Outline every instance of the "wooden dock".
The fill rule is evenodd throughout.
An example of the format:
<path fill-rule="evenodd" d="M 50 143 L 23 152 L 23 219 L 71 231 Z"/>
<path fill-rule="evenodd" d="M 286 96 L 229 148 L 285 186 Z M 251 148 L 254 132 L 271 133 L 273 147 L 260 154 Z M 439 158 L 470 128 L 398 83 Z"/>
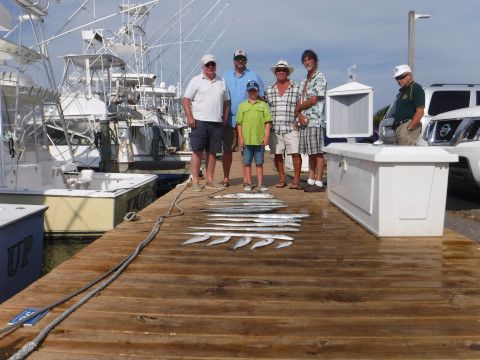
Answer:
<path fill-rule="evenodd" d="M 165 219 L 158 235 L 118 279 L 56 327 L 29 359 L 70 359 L 313 359 L 480 359 L 480 253 L 479 244 L 445 228 L 444 237 L 419 238 L 376 238 L 330 203 L 325 193 L 306 193 L 296 190 L 271 188 L 272 193 L 289 205 L 288 212 L 309 211 L 312 217 L 304 220 L 292 246 L 279 250 L 270 246 L 252 251 L 247 247 L 231 252 L 226 244 L 208 248 L 201 244 L 182 247 L 187 227 L 203 224 L 205 215 L 194 211 L 201 208 L 207 197 L 195 197 L 181 203 L 186 215 Z M 119 225 L 16 296 L 0 305 L 0 327 L 26 307 L 41 307 L 80 287 L 109 269 L 129 254 L 148 233 L 159 215 L 165 214 L 177 193 L 175 189 L 139 213 L 138 220 Z M 36 326 L 20 328 L 0 339 L 0 359 L 7 358 L 40 332 L 42 328 L 75 301 L 71 301 L 48 313 Z M 226 192 L 242 191 L 240 169 L 234 169 L 232 186 Z M 267 185 L 274 185 L 277 179 L 270 160 L 265 166 Z M 188 188 L 181 197 L 197 195 Z M 221 176 L 221 164 L 217 164 L 216 175 Z"/>

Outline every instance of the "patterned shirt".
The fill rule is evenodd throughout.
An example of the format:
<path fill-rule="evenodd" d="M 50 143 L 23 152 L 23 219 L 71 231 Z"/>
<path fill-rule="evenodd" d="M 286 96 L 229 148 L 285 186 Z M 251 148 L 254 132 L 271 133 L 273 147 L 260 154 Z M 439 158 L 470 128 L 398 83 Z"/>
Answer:
<path fill-rule="evenodd" d="M 308 127 L 326 127 L 325 120 L 325 99 L 327 83 L 324 75 L 317 70 L 310 80 L 304 79 L 299 86 L 300 92 L 300 101 L 303 102 L 314 96 L 320 97 L 316 104 L 309 108 L 301 111 L 301 112 L 308 120 Z"/>
<path fill-rule="evenodd" d="M 270 107 L 270 111 L 272 116 L 272 128 L 275 133 L 281 135 L 289 133 L 293 130 L 292 125 L 296 123 L 295 108 L 300 94 L 298 85 L 291 81 L 289 86 L 282 96 L 279 94 L 276 83 L 267 87 L 265 95 L 267 101 Z"/>

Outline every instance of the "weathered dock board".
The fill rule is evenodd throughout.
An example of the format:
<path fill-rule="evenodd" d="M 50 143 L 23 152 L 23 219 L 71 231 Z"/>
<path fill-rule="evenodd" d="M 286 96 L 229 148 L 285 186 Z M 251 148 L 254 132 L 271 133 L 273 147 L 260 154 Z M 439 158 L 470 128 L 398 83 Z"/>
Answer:
<path fill-rule="evenodd" d="M 56 327 L 30 359 L 213 359 L 306 359 L 315 358 L 340 359 L 480 359 L 480 246 L 447 228 L 443 237 L 377 239 L 331 204 L 324 193 L 305 193 L 297 190 L 270 188 L 272 192 L 289 205 L 288 212 L 309 211 L 312 217 L 304 220 L 292 246 L 280 250 L 270 247 L 254 250 L 244 248 L 232 253 L 227 244 L 207 248 L 204 244 L 181 246 L 187 226 L 204 224 L 206 215 L 194 211 L 205 205 L 206 197 L 195 197 L 180 203 L 186 215 L 166 219 L 155 239 L 114 283 Z M 173 191 L 141 212 L 137 221 L 121 224 L 28 288 L 0 306 L 0 324 L 4 324 L 25 307 L 45 305 L 90 281 L 128 255 L 148 233 L 159 215 L 166 213 L 177 192 Z M 35 336 L 43 326 L 74 302 L 73 300 L 49 313 L 34 327 L 19 329 L 0 340 L 0 358 L 6 358 Z M 241 173 L 234 168 L 234 183 L 226 192 L 241 191 Z M 276 181 L 271 162 L 266 162 L 265 169 L 267 183 L 272 186 Z M 181 196 L 199 195 L 188 189 Z M 217 166 L 217 174 L 221 176 L 221 168 Z"/>

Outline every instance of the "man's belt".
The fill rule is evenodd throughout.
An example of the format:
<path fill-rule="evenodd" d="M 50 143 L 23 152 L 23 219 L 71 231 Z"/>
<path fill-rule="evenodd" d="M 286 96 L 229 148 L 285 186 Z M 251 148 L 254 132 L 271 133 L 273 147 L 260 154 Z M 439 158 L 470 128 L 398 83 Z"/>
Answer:
<path fill-rule="evenodd" d="M 410 119 L 406 119 L 396 122 L 395 121 L 392 125 L 392 129 L 394 129 L 394 130 L 400 126 L 401 125 L 410 121 L 412 120 Z"/>

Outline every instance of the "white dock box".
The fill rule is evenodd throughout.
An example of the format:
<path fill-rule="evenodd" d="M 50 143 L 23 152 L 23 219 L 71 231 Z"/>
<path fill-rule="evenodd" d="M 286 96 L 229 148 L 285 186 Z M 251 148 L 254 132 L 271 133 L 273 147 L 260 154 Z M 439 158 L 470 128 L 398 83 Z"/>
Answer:
<path fill-rule="evenodd" d="M 324 149 L 327 154 L 327 167 L 328 197 L 333 203 L 370 231 L 379 237 L 394 236 L 441 236 L 443 232 L 449 162 L 457 162 L 459 157 L 436 147 L 396 146 L 378 146 L 367 144 L 332 143 Z"/>

